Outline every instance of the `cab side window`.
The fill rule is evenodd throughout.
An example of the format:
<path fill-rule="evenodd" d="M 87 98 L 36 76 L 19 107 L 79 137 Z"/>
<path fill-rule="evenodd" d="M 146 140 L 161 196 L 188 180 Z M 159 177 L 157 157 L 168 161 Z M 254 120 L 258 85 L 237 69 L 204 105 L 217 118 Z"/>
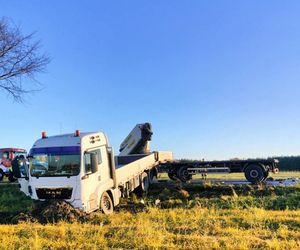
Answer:
<path fill-rule="evenodd" d="M 91 158 L 93 154 L 96 154 L 97 156 L 98 161 L 98 165 L 100 165 L 102 161 L 100 150 L 101 149 L 98 149 L 93 151 L 87 152 L 84 154 L 85 169 L 85 173 L 90 173 L 92 172 L 91 165 Z"/>
<path fill-rule="evenodd" d="M 91 173 L 91 153 L 87 153 L 84 155 L 85 169 L 85 173 Z"/>

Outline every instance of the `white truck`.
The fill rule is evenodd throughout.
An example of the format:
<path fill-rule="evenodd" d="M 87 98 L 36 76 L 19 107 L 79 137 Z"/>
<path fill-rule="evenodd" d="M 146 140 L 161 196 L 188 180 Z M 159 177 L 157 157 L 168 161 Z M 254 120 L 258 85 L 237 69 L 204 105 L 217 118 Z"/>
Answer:
<path fill-rule="evenodd" d="M 91 133 L 81 133 L 77 129 L 74 134 L 67 134 L 48 137 L 44 131 L 42 134 L 42 138 L 36 141 L 30 151 L 28 157 L 30 163 L 28 174 L 24 176 L 19 169 L 13 169 L 14 174 L 19 180 L 21 186 L 21 190 L 35 200 L 61 199 L 69 202 L 72 206 L 88 213 L 100 209 L 106 214 L 112 213 L 115 206 L 119 205 L 120 197 L 126 197 L 131 192 L 137 189 L 141 191 L 147 191 L 150 183 L 157 175 L 157 171 L 156 167 L 161 164 L 172 160 L 172 152 L 149 152 L 149 143 L 152 134 L 151 127 L 149 123 L 135 125 L 136 126 L 121 144 L 119 156 L 115 156 L 113 149 L 109 147 L 108 140 L 105 134 L 101 132 Z"/>

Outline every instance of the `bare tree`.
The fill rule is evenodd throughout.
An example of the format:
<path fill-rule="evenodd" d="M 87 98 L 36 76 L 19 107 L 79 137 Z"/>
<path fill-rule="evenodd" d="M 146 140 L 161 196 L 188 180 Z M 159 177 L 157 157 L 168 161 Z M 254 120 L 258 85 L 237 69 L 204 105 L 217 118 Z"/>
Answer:
<path fill-rule="evenodd" d="M 50 61 L 48 56 L 40 53 L 40 43 L 33 41 L 33 34 L 25 35 L 27 36 L 22 35 L 20 28 L 3 18 L 4 19 L 0 19 L 0 89 L 8 93 L 15 101 L 22 102 L 23 100 L 24 94 L 29 93 L 36 90 L 24 86 L 24 79 L 29 78 L 35 81 L 35 77 L 36 73 L 42 72 Z"/>

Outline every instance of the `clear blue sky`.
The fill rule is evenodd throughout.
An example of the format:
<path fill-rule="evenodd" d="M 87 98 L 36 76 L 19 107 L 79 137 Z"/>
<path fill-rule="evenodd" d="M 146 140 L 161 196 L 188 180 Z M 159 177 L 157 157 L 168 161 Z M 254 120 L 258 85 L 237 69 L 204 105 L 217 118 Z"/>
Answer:
<path fill-rule="evenodd" d="M 0 92 L 1 108 L 0 147 L 18 146 L 28 149 L 44 130 L 50 135 L 69 132 L 79 129 L 83 131 L 105 131 L 116 150 L 123 139 L 136 123 L 147 121 L 152 122 L 154 132 L 152 150 L 172 150 L 176 158 L 225 159 L 236 157 L 264 157 L 278 155 L 300 155 L 300 1 L 229 1 L 208 1 L 202 0 L 178 1 L 174 0 L 132 1 L 80 1 L 0 0 L 0 14 L 22 25 L 24 34 L 36 31 L 36 38 L 41 40 L 43 48 L 52 58 L 45 74 L 38 75 L 38 80 L 43 83 L 44 90 L 26 97 L 26 104 L 13 103 L 4 93 Z"/>

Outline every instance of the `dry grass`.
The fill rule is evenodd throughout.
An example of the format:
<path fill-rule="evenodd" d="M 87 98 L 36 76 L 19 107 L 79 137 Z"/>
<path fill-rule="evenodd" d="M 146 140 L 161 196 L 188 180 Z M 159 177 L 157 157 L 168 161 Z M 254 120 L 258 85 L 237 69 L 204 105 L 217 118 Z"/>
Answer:
<path fill-rule="evenodd" d="M 187 186 L 185 190 L 155 189 L 149 196 L 143 198 L 146 205 L 140 205 L 140 199 L 133 197 L 130 202 L 124 201 L 116 213 L 111 216 L 105 216 L 99 212 L 93 213 L 93 219 L 84 223 L 62 221 L 47 224 L 33 223 L 6 224 L 19 213 L 29 211 L 33 208 L 33 203 L 17 191 L 17 186 L 0 186 L 0 222 L 5 223 L 0 226 L 0 249 L 279 249 L 300 249 L 300 186 L 292 187 L 279 187 L 251 186 L 239 187 L 210 185 Z M 155 199 L 160 199 L 160 204 L 155 206 Z"/>
<path fill-rule="evenodd" d="M 0 229 L 1 236 L 0 241 L 0 248 L 7 249 L 300 249 L 300 211 L 267 211 L 263 209 L 252 208 L 245 210 L 216 210 L 197 207 L 190 209 L 177 208 L 164 210 L 153 207 L 147 211 L 134 214 L 125 211 L 119 212 L 109 217 L 99 214 L 100 223 L 96 225 L 92 224 L 71 224 L 63 222 L 54 225 L 50 224 L 45 225 L 35 224 L 2 225 Z"/>

